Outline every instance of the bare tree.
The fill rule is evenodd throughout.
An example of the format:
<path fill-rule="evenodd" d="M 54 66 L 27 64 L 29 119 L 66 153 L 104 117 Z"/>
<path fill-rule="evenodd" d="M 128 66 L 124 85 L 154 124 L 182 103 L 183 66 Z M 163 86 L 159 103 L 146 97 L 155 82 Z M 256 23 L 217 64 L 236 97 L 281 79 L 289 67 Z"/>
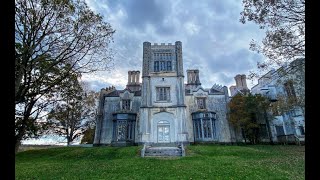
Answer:
<path fill-rule="evenodd" d="M 251 21 L 259 25 L 260 29 L 266 29 L 266 35 L 262 41 L 262 44 L 254 40 L 250 44 L 250 49 L 259 53 L 261 53 L 268 59 L 264 62 L 259 62 L 257 67 L 261 70 L 267 70 L 272 67 L 274 68 L 284 64 L 285 62 L 289 63 L 294 60 L 305 56 L 305 0 L 243 0 L 243 11 L 239 14 L 241 14 L 240 22 L 246 23 L 246 21 Z M 259 74 L 252 71 L 249 77 L 255 77 Z"/>
<path fill-rule="evenodd" d="M 34 114 L 37 104 L 42 108 L 44 102 L 60 89 L 64 87 L 63 81 L 71 76 L 79 76 L 83 73 L 88 73 L 108 69 L 112 64 L 112 54 L 108 45 L 112 40 L 112 36 L 115 32 L 109 23 L 103 21 L 102 16 L 91 11 L 83 0 L 16 0 L 15 3 L 15 91 L 16 117 L 16 133 L 15 138 L 16 150 L 22 139 L 28 137 L 28 128 L 37 121 L 37 114 Z"/>

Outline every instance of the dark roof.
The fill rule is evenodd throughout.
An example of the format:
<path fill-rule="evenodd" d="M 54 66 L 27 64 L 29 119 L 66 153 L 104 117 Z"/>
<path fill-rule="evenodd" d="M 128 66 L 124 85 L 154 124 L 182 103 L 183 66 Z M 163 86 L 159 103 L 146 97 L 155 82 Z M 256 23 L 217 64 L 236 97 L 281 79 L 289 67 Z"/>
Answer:
<path fill-rule="evenodd" d="M 111 92 L 106 95 L 106 97 L 119 97 L 120 90 L 115 90 Z"/>
<path fill-rule="evenodd" d="M 119 97 L 119 94 L 122 93 L 128 89 L 123 89 L 125 90 L 115 90 L 107 94 L 106 97 Z M 129 92 L 134 93 L 134 96 L 141 96 L 141 90 L 137 91 L 132 91 L 128 90 Z"/>
<path fill-rule="evenodd" d="M 134 91 L 134 96 L 141 96 L 141 90 L 137 91 Z"/>

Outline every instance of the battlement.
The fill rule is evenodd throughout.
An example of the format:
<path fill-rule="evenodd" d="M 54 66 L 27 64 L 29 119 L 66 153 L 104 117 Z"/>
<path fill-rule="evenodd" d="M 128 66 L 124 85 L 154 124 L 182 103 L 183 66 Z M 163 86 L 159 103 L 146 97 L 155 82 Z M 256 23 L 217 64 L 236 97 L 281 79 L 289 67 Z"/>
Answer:
<path fill-rule="evenodd" d="M 151 45 L 151 48 L 174 48 L 175 46 L 175 45 L 171 43 L 165 44 L 167 43 L 163 43 L 157 44 L 159 43 L 153 43 L 155 44 Z"/>

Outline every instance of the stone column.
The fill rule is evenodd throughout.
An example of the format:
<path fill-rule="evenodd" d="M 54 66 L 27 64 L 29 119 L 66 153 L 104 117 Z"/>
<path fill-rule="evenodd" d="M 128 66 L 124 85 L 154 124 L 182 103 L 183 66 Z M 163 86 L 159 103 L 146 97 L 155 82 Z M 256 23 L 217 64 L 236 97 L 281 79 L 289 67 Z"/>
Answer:
<path fill-rule="evenodd" d="M 139 85 L 140 81 L 140 71 L 137 71 L 137 81 L 136 81 Z"/>
<path fill-rule="evenodd" d="M 149 64 L 151 57 L 151 43 L 149 42 L 144 42 L 143 45 L 143 65 L 142 72 L 143 76 L 142 74 L 143 78 L 144 76 L 148 76 L 149 74 Z"/>
<path fill-rule="evenodd" d="M 136 82 L 136 72 L 134 71 L 132 71 L 132 83 L 135 84 Z"/>
<path fill-rule="evenodd" d="M 142 106 L 147 106 L 150 97 L 149 90 L 150 86 L 149 85 L 149 65 L 151 57 L 151 43 L 149 42 L 144 42 L 143 45 L 143 60 L 142 77 L 142 87 L 141 94 L 142 102 Z"/>
<path fill-rule="evenodd" d="M 236 75 L 234 79 L 235 79 L 236 83 L 236 87 L 239 89 L 243 89 L 242 88 L 241 75 L 240 74 Z"/>
<path fill-rule="evenodd" d="M 243 88 L 248 89 L 247 86 L 246 79 L 246 75 L 242 75 L 241 78 Z"/>
<path fill-rule="evenodd" d="M 199 75 L 199 70 L 195 70 L 195 84 L 197 85 L 201 85 Z"/>
<path fill-rule="evenodd" d="M 179 76 L 183 76 L 183 66 L 182 51 L 182 43 L 180 41 L 176 41 L 175 44 L 176 57 L 177 65 L 177 75 Z"/>
<path fill-rule="evenodd" d="M 128 83 L 126 84 L 130 84 L 131 82 L 131 71 L 128 71 Z"/>

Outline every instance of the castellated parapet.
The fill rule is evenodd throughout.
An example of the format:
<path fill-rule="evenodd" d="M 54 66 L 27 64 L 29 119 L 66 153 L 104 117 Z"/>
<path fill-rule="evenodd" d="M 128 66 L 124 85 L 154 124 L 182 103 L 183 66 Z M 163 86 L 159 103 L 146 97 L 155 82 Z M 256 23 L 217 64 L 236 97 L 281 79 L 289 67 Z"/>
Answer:
<path fill-rule="evenodd" d="M 173 43 L 164 44 L 166 43 L 157 44 L 159 43 L 153 43 L 155 44 L 151 45 L 151 48 L 154 49 L 162 49 L 173 48 L 176 46 L 171 44 Z"/>

